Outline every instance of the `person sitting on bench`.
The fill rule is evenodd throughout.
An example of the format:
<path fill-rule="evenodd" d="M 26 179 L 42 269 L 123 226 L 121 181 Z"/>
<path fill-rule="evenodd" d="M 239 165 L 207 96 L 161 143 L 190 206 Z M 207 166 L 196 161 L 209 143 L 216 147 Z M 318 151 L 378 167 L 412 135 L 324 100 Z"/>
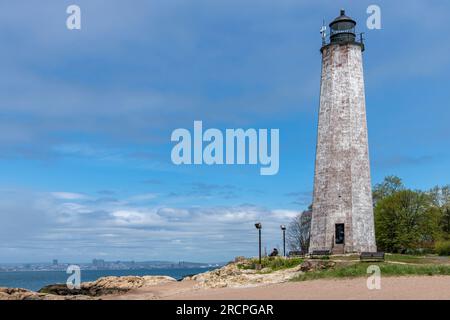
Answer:
<path fill-rule="evenodd" d="M 275 247 L 272 252 L 272 254 L 271 252 L 269 256 L 271 257 L 275 257 L 278 256 L 278 251 Z"/>

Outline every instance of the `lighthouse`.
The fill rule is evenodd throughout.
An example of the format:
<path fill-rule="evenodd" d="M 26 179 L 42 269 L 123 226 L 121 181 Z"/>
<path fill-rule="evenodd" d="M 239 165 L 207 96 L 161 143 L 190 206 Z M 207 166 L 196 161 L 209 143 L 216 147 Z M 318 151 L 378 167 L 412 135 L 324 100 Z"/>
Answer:
<path fill-rule="evenodd" d="M 311 225 L 310 252 L 317 250 L 330 250 L 333 254 L 371 252 L 376 252 L 369 155 L 362 54 L 365 49 L 362 36 L 357 37 L 355 30 L 357 23 L 342 10 L 339 16 L 329 24 L 330 34 L 327 38 L 325 26 L 322 30 L 322 63 L 318 128 L 314 181 L 313 204 Z"/>

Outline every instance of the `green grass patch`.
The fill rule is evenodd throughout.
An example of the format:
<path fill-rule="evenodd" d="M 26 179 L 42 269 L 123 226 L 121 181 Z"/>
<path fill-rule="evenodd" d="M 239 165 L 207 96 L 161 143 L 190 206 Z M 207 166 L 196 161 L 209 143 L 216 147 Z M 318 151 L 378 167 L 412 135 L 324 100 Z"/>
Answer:
<path fill-rule="evenodd" d="M 426 263 L 428 262 L 425 258 L 424 256 L 409 255 L 401 254 L 386 254 L 385 256 L 385 260 L 388 261 L 396 262 L 409 263 L 413 263 L 417 264 Z"/>
<path fill-rule="evenodd" d="M 325 270 L 307 272 L 296 277 L 291 281 L 302 281 L 319 279 L 330 278 L 351 278 L 368 276 L 367 269 L 369 265 L 378 265 L 380 268 L 382 276 L 402 276 L 425 275 L 450 275 L 450 265 L 406 265 L 382 263 L 356 263 L 349 265 L 339 265 L 329 269 Z"/>
<path fill-rule="evenodd" d="M 335 255 L 331 256 L 331 260 L 337 260 L 346 261 L 359 260 L 359 256 L 358 254 L 354 254 L 352 255 Z"/>
<path fill-rule="evenodd" d="M 385 261 L 396 262 L 406 263 L 419 264 L 439 264 L 450 263 L 450 259 L 446 259 L 449 257 L 440 257 L 436 255 L 426 254 L 428 255 L 416 255 L 394 254 L 386 254 L 385 259 L 387 260 Z"/>
<path fill-rule="evenodd" d="M 305 260 L 301 258 L 291 258 L 287 259 L 282 257 L 266 257 L 261 260 L 262 268 L 267 268 L 271 270 L 269 271 L 274 271 L 292 268 L 298 266 Z M 253 258 L 246 262 L 237 264 L 238 269 L 256 269 L 256 267 L 259 263 L 259 259 Z"/>

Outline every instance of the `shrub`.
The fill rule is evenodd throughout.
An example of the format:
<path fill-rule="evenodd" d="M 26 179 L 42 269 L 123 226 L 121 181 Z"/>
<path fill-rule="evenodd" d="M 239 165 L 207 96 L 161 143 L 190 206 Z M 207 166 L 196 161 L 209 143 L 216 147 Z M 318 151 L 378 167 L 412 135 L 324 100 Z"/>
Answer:
<path fill-rule="evenodd" d="M 435 245 L 435 250 L 438 255 L 443 256 L 449 256 L 450 254 L 450 241 L 437 241 Z"/>
<path fill-rule="evenodd" d="M 282 258 L 276 258 L 274 259 L 270 259 L 266 265 L 264 266 L 274 270 L 278 270 L 292 268 L 302 263 L 304 259 L 298 258 L 292 258 L 288 259 Z"/>
<path fill-rule="evenodd" d="M 267 268 L 273 271 L 285 269 L 292 268 L 302 263 L 304 259 L 298 258 L 292 258 L 288 259 L 281 257 L 264 257 L 261 262 L 263 268 Z M 253 258 L 248 261 L 237 264 L 238 269 L 256 269 L 257 264 L 259 262 L 257 258 Z"/>

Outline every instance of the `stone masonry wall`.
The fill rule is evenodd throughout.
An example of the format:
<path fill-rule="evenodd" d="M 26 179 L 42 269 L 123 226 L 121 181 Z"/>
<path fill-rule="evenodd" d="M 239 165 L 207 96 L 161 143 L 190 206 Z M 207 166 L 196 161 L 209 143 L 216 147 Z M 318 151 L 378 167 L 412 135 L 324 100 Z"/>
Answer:
<path fill-rule="evenodd" d="M 334 44 L 324 48 L 322 54 L 322 66 L 321 89 L 316 157 L 310 251 L 334 248 L 335 224 L 345 223 L 345 252 L 376 251 L 368 146 L 363 72 L 361 47 L 356 44 Z"/>

